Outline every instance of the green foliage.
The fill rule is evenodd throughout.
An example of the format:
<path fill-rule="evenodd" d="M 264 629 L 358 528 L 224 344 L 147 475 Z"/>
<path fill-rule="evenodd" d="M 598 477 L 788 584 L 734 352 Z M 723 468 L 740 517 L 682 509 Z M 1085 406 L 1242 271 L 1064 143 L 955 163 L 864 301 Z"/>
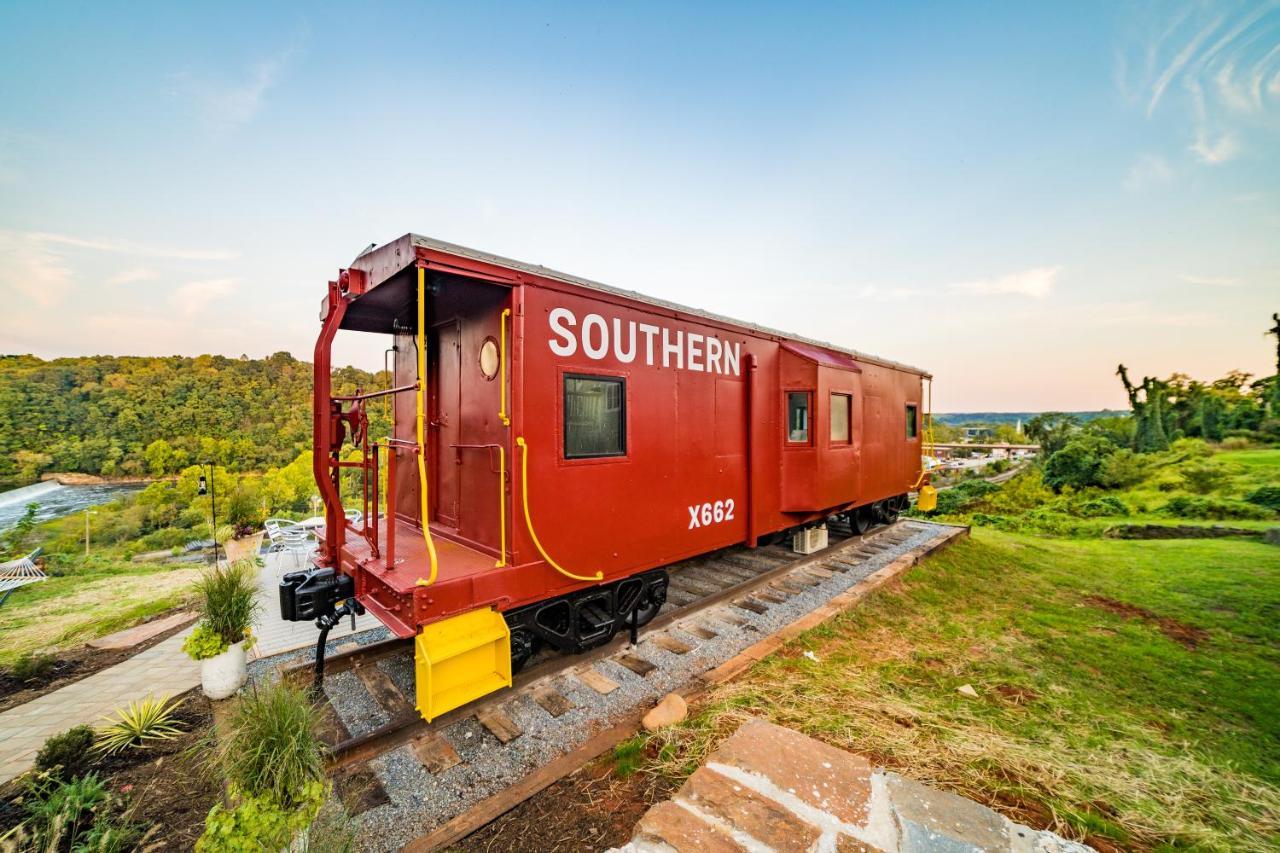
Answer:
<path fill-rule="evenodd" d="M 1274 511 L 1240 500 L 1208 497 L 1192 497 L 1179 495 L 1170 499 L 1158 512 L 1162 515 L 1179 518 L 1221 520 L 1233 520 L 1266 519 L 1274 516 Z"/>
<path fill-rule="evenodd" d="M 149 696 L 139 701 L 131 701 L 127 707 L 117 710 L 116 717 L 96 731 L 93 749 L 99 754 L 110 755 L 132 747 L 144 748 L 156 741 L 172 739 L 184 731 L 184 725 L 175 718 L 182 702 Z"/>
<path fill-rule="evenodd" d="M 1117 517 L 1123 517 L 1129 515 L 1130 509 L 1123 501 L 1113 495 L 1103 495 L 1103 496 L 1082 500 L 1074 500 L 1069 502 L 1065 508 L 1068 514 L 1080 518 Z"/>
<path fill-rule="evenodd" d="M 125 853 L 145 841 L 142 826 L 133 822 L 96 773 L 65 781 L 42 773 L 29 783 L 24 799 L 27 809 L 27 818 L 9 834 L 0 838 L 0 848 L 53 853 L 69 850 L 73 853 Z"/>
<path fill-rule="evenodd" d="M 16 659 L 9 670 L 9 675 L 17 681 L 28 682 L 41 679 L 51 672 L 57 660 L 52 654 L 36 651 L 29 651 Z"/>
<path fill-rule="evenodd" d="M 1079 428 L 1079 419 L 1074 415 L 1058 412 L 1045 412 L 1037 415 L 1029 420 L 1025 428 L 1026 436 L 1041 446 L 1041 454 L 1046 457 L 1051 455 L 1064 447 L 1069 439 Z"/>
<path fill-rule="evenodd" d="M 184 641 L 181 648 L 191 658 L 198 661 L 213 658 L 227 651 L 231 643 L 223 638 L 221 634 L 207 622 L 201 620 L 194 628 Z"/>
<path fill-rule="evenodd" d="M 234 785 L 229 788 L 230 799 L 234 804 L 230 809 L 216 803 L 206 818 L 205 831 L 196 844 L 197 853 L 254 853 L 258 851 L 287 849 L 295 837 L 315 820 L 327 798 L 327 786 L 318 779 L 305 782 L 294 804 L 286 807 L 270 794 L 245 794 Z"/>
<path fill-rule="evenodd" d="M 1043 477 L 1045 485 L 1059 492 L 1065 487 L 1080 488 L 1101 485 L 1100 473 L 1103 460 L 1117 449 L 1104 439 L 1088 435 L 1079 435 L 1070 439 L 1061 449 L 1049 456 L 1045 463 Z"/>
<path fill-rule="evenodd" d="M 1263 486 L 1251 492 L 1246 496 L 1245 500 L 1253 504 L 1269 509 L 1274 512 L 1280 512 L 1280 486 Z"/>
<path fill-rule="evenodd" d="M 29 503 L 25 506 L 23 515 L 14 526 L 0 534 L 0 560 L 12 559 L 29 553 L 28 542 L 32 532 L 36 525 L 36 514 L 39 508 L 38 503 Z"/>
<path fill-rule="evenodd" d="M 1227 488 L 1234 479 L 1233 473 L 1223 465 L 1203 461 L 1183 466 L 1178 472 L 1185 488 L 1189 491 L 1202 495 Z"/>
<path fill-rule="evenodd" d="M 253 471 L 284 465 L 310 447 L 312 366 L 282 352 L 263 359 L 233 359 L 217 356 L 151 358 L 98 356 L 44 360 L 28 355 L 0 356 L 0 484 L 32 482 L 49 469 L 108 475 L 172 475 L 197 460 L 208 460 L 234 471 Z M 388 386 L 388 376 L 347 367 L 333 371 L 334 391 L 339 395 Z M 390 430 L 380 405 L 369 408 L 372 435 L 386 435 Z"/>
<path fill-rule="evenodd" d="M 270 795 L 285 807 L 292 807 L 303 795 L 304 787 L 310 782 L 322 780 L 324 747 L 317 735 L 318 711 L 304 690 L 279 682 L 271 685 L 256 687 L 243 696 L 230 721 L 228 735 L 219 751 L 219 762 L 228 780 L 242 791 L 252 795 Z"/>
<path fill-rule="evenodd" d="M 89 752 L 94 740 L 93 730 L 87 725 L 78 725 L 64 732 L 52 736 L 47 739 L 36 756 L 34 764 L 37 770 L 44 771 L 59 778 L 68 778 L 81 774 L 87 765 Z"/>
<path fill-rule="evenodd" d="M 1136 485 L 1145 479 L 1149 470 L 1149 457 L 1136 453 L 1125 446 L 1102 459 L 1096 477 L 1098 484 L 1104 488 L 1115 489 L 1127 488 Z"/>
<path fill-rule="evenodd" d="M 258 573 L 256 563 L 251 560 L 243 560 L 229 565 L 218 565 L 205 572 L 195 586 L 203 622 L 228 645 L 238 642 L 247 637 L 259 607 L 256 598 Z"/>
<path fill-rule="evenodd" d="M 980 479 L 975 479 L 962 482 L 951 488 L 945 489 L 938 492 L 936 509 L 931 513 L 918 513 L 925 516 L 932 515 L 954 514 L 966 511 L 985 496 L 999 491 L 1000 486 Z"/>

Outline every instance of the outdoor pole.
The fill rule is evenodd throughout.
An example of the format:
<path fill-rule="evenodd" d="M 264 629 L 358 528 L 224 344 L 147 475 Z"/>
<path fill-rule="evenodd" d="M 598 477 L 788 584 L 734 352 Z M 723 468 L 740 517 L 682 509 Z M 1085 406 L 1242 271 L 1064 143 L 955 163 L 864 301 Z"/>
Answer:
<path fill-rule="evenodd" d="M 85 552 L 86 558 L 90 553 L 90 511 L 86 507 L 85 514 Z"/>
<path fill-rule="evenodd" d="M 214 567 L 216 570 L 218 563 L 218 544 L 216 538 L 217 534 L 216 515 L 216 490 L 213 463 L 209 461 L 208 465 L 210 474 L 209 483 L 211 502 L 211 519 L 213 530 L 213 539 Z"/>

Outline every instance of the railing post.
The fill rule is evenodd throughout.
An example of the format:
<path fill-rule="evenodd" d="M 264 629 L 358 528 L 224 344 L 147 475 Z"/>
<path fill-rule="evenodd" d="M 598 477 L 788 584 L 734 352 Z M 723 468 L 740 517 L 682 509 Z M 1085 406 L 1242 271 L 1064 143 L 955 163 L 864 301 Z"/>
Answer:
<path fill-rule="evenodd" d="M 396 515 L 395 506 L 396 484 L 396 460 L 398 456 L 398 450 L 394 445 L 388 444 L 388 469 L 387 510 L 386 514 L 387 522 L 386 547 L 387 570 L 393 570 L 395 566 L 395 533 Z"/>

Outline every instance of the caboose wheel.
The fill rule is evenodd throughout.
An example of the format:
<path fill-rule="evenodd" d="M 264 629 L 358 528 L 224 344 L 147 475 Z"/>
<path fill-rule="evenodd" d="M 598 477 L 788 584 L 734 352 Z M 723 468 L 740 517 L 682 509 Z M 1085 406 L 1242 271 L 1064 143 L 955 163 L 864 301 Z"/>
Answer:
<path fill-rule="evenodd" d="M 518 628 L 511 631 L 511 669 L 513 674 L 521 670 L 533 655 L 535 642 L 535 638 L 531 632 L 523 628 Z"/>
<path fill-rule="evenodd" d="M 886 499 L 882 504 L 882 518 L 886 524 L 892 524 L 898 520 L 900 512 L 899 500 L 895 498 Z"/>
<path fill-rule="evenodd" d="M 870 528 L 874 522 L 873 513 L 871 507 L 864 506 L 850 512 L 848 516 L 852 530 L 855 534 L 860 535 L 865 534 Z"/>

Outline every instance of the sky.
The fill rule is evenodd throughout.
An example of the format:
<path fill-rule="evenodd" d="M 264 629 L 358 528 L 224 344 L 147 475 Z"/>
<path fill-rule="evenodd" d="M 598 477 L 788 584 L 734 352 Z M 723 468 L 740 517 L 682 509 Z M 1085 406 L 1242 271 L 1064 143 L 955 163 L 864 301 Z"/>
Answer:
<path fill-rule="evenodd" d="M 944 3 L 272 4 L 47 4 L 0 5 L 0 352 L 54 356 L 98 354 L 263 356 L 283 349 L 310 361 L 325 283 L 367 246 L 413 231 L 924 367 L 935 373 L 933 404 L 938 412 L 1125 408 L 1116 363 L 1138 376 L 1184 372 L 1208 380 L 1234 369 L 1270 374 L 1275 343 L 1263 335 L 1280 305 L 1280 3 Z M 381 367 L 382 340 L 344 332 L 334 355 L 369 369 Z"/>

